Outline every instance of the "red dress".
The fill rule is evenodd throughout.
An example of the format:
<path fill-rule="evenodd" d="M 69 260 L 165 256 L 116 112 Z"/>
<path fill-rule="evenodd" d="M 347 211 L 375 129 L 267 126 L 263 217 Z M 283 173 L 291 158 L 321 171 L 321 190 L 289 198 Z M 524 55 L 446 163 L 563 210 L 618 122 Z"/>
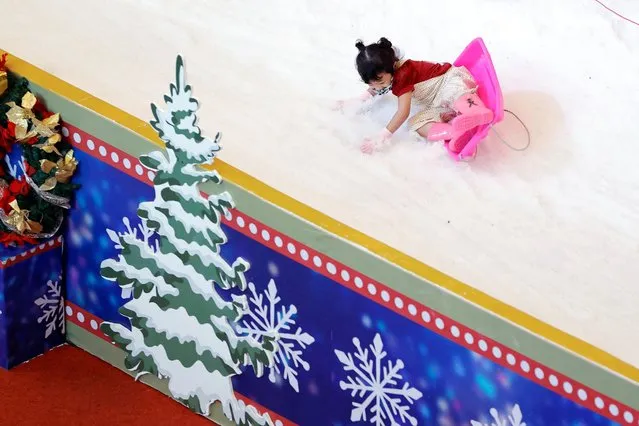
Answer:
<path fill-rule="evenodd" d="M 406 60 L 395 72 L 393 76 L 392 93 L 398 97 L 406 93 L 413 91 L 415 85 L 432 78 L 438 77 L 446 73 L 453 65 L 449 63 L 432 63 L 424 61 L 420 61 Z"/>

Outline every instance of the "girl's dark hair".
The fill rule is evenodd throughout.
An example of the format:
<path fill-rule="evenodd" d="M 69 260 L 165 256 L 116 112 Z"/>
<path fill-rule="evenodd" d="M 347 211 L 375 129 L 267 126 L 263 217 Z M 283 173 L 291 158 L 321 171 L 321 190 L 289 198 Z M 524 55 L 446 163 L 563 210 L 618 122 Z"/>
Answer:
<path fill-rule="evenodd" d="M 386 72 L 386 73 L 394 74 L 394 65 L 399 60 L 397 53 L 392 44 L 388 39 L 382 37 L 378 42 L 365 46 L 362 40 L 357 40 L 355 45 L 359 51 L 356 60 L 356 64 L 358 72 L 362 80 L 367 84 L 378 80 L 380 74 Z"/>

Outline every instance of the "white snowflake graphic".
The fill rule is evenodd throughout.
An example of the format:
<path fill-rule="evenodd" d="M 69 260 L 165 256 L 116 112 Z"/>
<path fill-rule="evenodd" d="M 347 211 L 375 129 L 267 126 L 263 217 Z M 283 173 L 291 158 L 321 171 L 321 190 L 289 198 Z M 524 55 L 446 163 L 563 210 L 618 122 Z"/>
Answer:
<path fill-rule="evenodd" d="M 239 332 L 247 334 L 258 340 L 265 335 L 277 337 L 277 349 L 274 355 L 274 363 L 269 369 L 269 380 L 274 383 L 281 377 L 286 380 L 295 391 L 299 393 L 298 372 L 301 366 L 305 371 L 310 371 L 310 364 L 302 358 L 302 351 L 315 341 L 313 337 L 298 327 L 294 333 L 289 332 L 296 323 L 294 316 L 298 313 L 295 305 L 284 306 L 278 311 L 278 305 L 281 300 L 278 293 L 275 281 L 271 279 L 265 291 L 261 295 L 257 292 L 253 283 L 249 283 L 249 289 L 251 294 L 250 301 L 253 307 L 247 309 L 241 325 L 237 327 Z"/>
<path fill-rule="evenodd" d="M 511 414 L 507 416 L 507 419 L 504 419 L 495 408 L 491 408 L 489 411 L 493 421 L 489 420 L 492 423 L 484 423 L 475 420 L 471 420 L 471 426 L 526 426 L 526 424 L 523 420 L 523 416 L 520 408 L 518 404 L 515 404 L 511 411 Z"/>
<path fill-rule="evenodd" d="M 340 381 L 340 389 L 349 390 L 352 397 L 357 397 L 353 402 L 350 420 L 354 422 L 367 421 L 368 411 L 372 415 L 369 423 L 379 426 L 399 426 L 398 420 L 403 423 L 407 421 L 414 426 L 418 424 L 417 419 L 408 413 L 413 403 L 422 397 L 422 393 L 405 382 L 400 388 L 397 382 L 403 378 L 399 372 L 405 367 L 403 362 L 400 358 L 395 362 L 388 360 L 383 362 L 387 355 L 380 335 L 376 334 L 371 345 L 363 349 L 358 338 L 353 338 L 353 343 L 357 349 L 355 353 L 347 353 L 337 350 L 335 352 L 345 371 L 353 373 L 347 377 L 347 381 Z"/>
<path fill-rule="evenodd" d="M 58 329 L 63 333 L 65 332 L 65 323 L 64 300 L 59 277 L 58 281 L 53 281 L 49 280 L 47 283 L 47 292 L 33 302 L 42 310 L 42 315 L 36 319 L 38 323 L 46 322 L 45 338 L 48 338 L 52 333 Z"/>

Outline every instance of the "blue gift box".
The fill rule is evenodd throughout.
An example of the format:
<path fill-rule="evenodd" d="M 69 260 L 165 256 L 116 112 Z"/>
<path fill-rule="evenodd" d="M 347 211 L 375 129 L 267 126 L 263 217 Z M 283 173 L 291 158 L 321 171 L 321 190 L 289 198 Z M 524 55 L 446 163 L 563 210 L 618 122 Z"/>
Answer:
<path fill-rule="evenodd" d="M 65 342 L 65 326 L 64 295 L 62 283 L 62 237 L 57 237 L 39 244 L 12 248 L 0 247 L 0 367 L 9 369 L 44 353 L 48 350 Z"/>

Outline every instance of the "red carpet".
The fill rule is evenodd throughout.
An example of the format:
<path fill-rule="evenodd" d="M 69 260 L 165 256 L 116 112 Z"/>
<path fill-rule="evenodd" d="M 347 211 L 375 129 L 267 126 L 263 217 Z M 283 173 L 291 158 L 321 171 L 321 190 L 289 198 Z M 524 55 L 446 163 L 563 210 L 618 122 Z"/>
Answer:
<path fill-rule="evenodd" d="M 64 346 L 55 349 L 42 356 L 8 371 L 0 370 L 0 425 L 31 426 L 73 426 L 132 425 L 210 426 L 215 424 L 193 413 L 159 392 L 141 383 L 136 382 L 129 376 L 86 352 L 71 346 Z"/>

